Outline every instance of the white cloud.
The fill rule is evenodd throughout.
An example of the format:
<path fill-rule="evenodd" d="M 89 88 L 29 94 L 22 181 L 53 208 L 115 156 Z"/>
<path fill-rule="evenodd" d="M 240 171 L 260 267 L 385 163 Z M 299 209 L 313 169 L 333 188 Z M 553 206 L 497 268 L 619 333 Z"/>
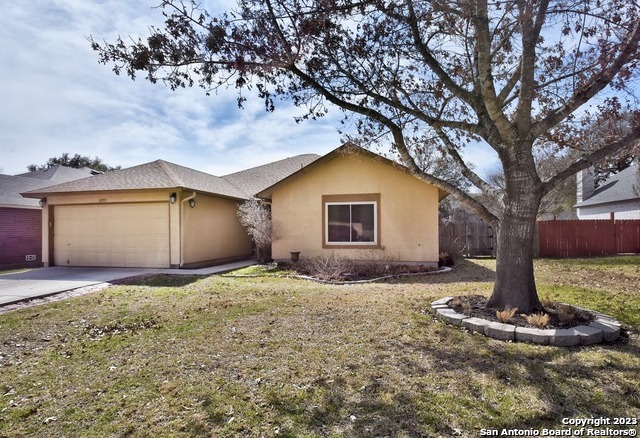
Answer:
<path fill-rule="evenodd" d="M 467 163 L 471 163 L 473 166 L 473 170 L 481 177 L 486 177 L 488 171 L 491 171 L 499 162 L 499 158 L 497 154 L 490 146 L 485 143 L 472 142 L 466 145 L 462 151 L 462 156 Z"/>
<path fill-rule="evenodd" d="M 32 2 L 17 2 L 4 5 L 0 20 L 0 58 L 4 60 L 0 68 L 0 149 L 3 154 L 0 172 L 12 174 L 24 172 L 28 164 L 45 162 L 48 158 L 66 152 L 99 157 L 111 165 L 131 166 L 160 158 L 195 168 L 220 174 L 309 151 L 315 142 L 326 151 L 338 146 L 338 135 L 330 121 L 296 125 L 292 118 L 297 110 L 285 103 L 273 114 L 265 114 L 260 102 L 249 102 L 245 110 L 237 110 L 234 91 L 223 91 L 218 95 L 209 97 L 198 88 L 172 92 L 161 84 L 153 85 L 141 78 L 136 81 L 114 75 L 109 66 L 100 65 L 86 38 L 91 35 L 97 40 L 113 41 L 117 35 L 145 36 L 149 25 L 161 23 L 162 17 L 155 0 L 138 2 L 69 0 L 37 0 Z M 210 2 L 216 5 L 227 2 Z"/>
<path fill-rule="evenodd" d="M 0 15 L 0 90 L 0 147 L 3 159 L 0 165 L 0 173 L 23 173 L 29 164 L 39 164 L 64 152 L 100 157 L 108 164 L 126 167 L 160 159 L 220 175 L 303 153 L 326 153 L 340 145 L 336 128 L 342 115 L 337 109 L 324 119 L 296 124 L 293 119 L 303 111 L 286 102 L 278 102 L 275 113 L 266 113 L 262 101 L 250 98 L 244 110 L 237 109 L 235 90 L 221 90 L 218 95 L 208 96 L 199 88 L 172 91 L 160 84 L 153 85 L 141 78 L 136 81 L 114 75 L 110 66 L 100 65 L 86 38 L 91 35 L 97 40 L 113 41 L 118 35 L 146 36 L 149 25 L 162 22 L 157 0 L 126 2 L 119 0 L 35 0 L 28 2 L 8 2 Z M 480 168 L 492 163 L 495 157 L 470 145 L 465 153 Z M 210 1 L 215 6 L 229 7 L 231 0 Z"/>

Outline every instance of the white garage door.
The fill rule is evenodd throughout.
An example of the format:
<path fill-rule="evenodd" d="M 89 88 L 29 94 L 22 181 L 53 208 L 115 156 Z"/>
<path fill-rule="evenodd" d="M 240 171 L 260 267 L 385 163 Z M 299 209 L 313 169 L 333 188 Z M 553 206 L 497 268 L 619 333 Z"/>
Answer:
<path fill-rule="evenodd" d="M 54 206 L 54 264 L 60 266 L 140 267 L 168 268 L 170 264 L 169 233 L 169 206 L 165 203 L 149 203 L 143 204 L 76 205 L 72 206 Z"/>

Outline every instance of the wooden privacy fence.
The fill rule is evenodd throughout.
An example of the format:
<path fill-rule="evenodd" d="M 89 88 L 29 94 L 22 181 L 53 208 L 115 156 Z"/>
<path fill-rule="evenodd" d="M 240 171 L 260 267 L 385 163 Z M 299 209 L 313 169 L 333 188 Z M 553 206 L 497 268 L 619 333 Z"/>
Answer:
<path fill-rule="evenodd" d="M 640 253 L 640 220 L 553 220 L 538 222 L 538 256 L 543 257 L 576 257 L 595 256 L 624 253 Z"/>
<path fill-rule="evenodd" d="M 493 228 L 481 221 L 459 221 L 441 221 L 439 228 L 439 237 L 440 251 L 449 253 L 454 256 L 468 256 L 493 255 L 495 248 L 495 238 Z"/>

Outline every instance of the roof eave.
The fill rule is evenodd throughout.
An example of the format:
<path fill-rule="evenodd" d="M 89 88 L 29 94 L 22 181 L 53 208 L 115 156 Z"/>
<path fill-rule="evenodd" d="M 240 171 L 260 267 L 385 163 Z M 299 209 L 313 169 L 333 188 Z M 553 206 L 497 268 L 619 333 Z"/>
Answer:
<path fill-rule="evenodd" d="M 210 192 L 188 187 L 175 186 L 173 187 L 138 188 L 130 189 L 114 189 L 92 190 L 64 191 L 32 191 L 21 193 L 19 194 L 26 198 L 32 198 L 39 199 L 50 196 L 65 196 L 87 194 L 114 193 L 112 192 L 124 193 L 165 190 L 170 191 L 174 190 L 189 191 L 195 192 L 199 194 L 205 194 L 238 201 L 245 201 L 251 198 L 248 196 L 242 196 L 244 197 L 230 195 L 214 192 Z"/>
<path fill-rule="evenodd" d="M 19 194 L 26 198 L 35 198 L 37 199 L 49 196 L 62 196 L 69 195 L 90 194 L 94 194 L 116 192 L 130 192 L 164 190 L 176 190 L 180 189 L 185 190 L 194 190 L 189 188 L 177 187 L 157 187 L 153 188 L 143 188 L 121 189 L 100 189 L 84 190 L 62 191 L 30 191 Z"/>
<path fill-rule="evenodd" d="M 18 204 L 4 204 L 0 203 L 0 208 L 9 208 L 22 209 L 41 210 L 41 207 L 38 205 Z"/>
<path fill-rule="evenodd" d="M 629 202 L 640 201 L 640 197 L 630 197 L 632 198 L 627 198 L 611 200 L 590 202 L 589 200 L 583 201 L 574 205 L 573 208 L 579 208 L 595 206 L 612 204 L 624 202 L 624 203 Z"/>

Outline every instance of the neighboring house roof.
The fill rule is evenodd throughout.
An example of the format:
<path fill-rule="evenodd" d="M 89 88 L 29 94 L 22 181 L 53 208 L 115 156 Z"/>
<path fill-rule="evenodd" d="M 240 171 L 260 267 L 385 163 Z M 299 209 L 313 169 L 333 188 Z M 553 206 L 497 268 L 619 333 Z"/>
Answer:
<path fill-rule="evenodd" d="M 255 196 L 266 199 L 270 199 L 274 189 L 282 184 L 286 183 L 304 173 L 340 156 L 351 154 L 359 154 L 386 165 L 392 166 L 399 171 L 411 174 L 410 170 L 406 167 L 394 161 L 374 153 L 368 150 L 349 142 L 346 143 L 314 161 L 307 166 L 304 167 L 258 192 Z M 439 188 L 439 200 L 443 199 L 449 194 Z"/>
<path fill-rule="evenodd" d="M 247 195 L 252 196 L 258 193 L 315 161 L 320 158 L 320 155 L 314 154 L 303 154 L 238 172 L 223 176 L 222 178 L 243 190 Z"/>
<path fill-rule="evenodd" d="M 58 165 L 46 169 L 23 173 L 15 176 L 56 182 L 60 183 L 78 179 L 85 177 L 101 174 L 104 173 L 87 167 L 79 168 L 74 168 Z"/>
<path fill-rule="evenodd" d="M 0 175 L 0 206 L 4 207 L 21 208 L 39 208 L 38 199 L 28 199 L 21 196 L 20 193 L 36 190 L 56 183 L 60 183 L 82 178 L 95 174 L 96 171 L 88 168 L 78 169 L 61 166 L 55 166 L 50 169 L 25 173 L 17 175 Z"/>
<path fill-rule="evenodd" d="M 602 204 L 640 199 L 640 165 L 635 164 L 613 175 L 601 183 L 600 187 L 595 190 L 592 196 L 575 205 L 574 208 L 578 208 Z"/>
<path fill-rule="evenodd" d="M 38 200 L 36 199 L 26 199 L 21 196 L 20 193 L 31 190 L 37 189 L 43 187 L 43 182 L 40 180 L 30 178 L 8 175 L 0 175 L 0 207 L 19 207 L 17 208 L 39 207 Z"/>
<path fill-rule="evenodd" d="M 54 194 L 85 192 L 98 192 L 128 190 L 167 189 L 179 188 L 217 195 L 237 199 L 248 199 L 258 191 L 298 170 L 318 158 L 318 155 L 308 154 L 289 158 L 231 174 L 223 177 L 219 177 L 162 160 L 110 172 L 92 177 L 24 192 L 23 196 L 39 198 Z"/>

